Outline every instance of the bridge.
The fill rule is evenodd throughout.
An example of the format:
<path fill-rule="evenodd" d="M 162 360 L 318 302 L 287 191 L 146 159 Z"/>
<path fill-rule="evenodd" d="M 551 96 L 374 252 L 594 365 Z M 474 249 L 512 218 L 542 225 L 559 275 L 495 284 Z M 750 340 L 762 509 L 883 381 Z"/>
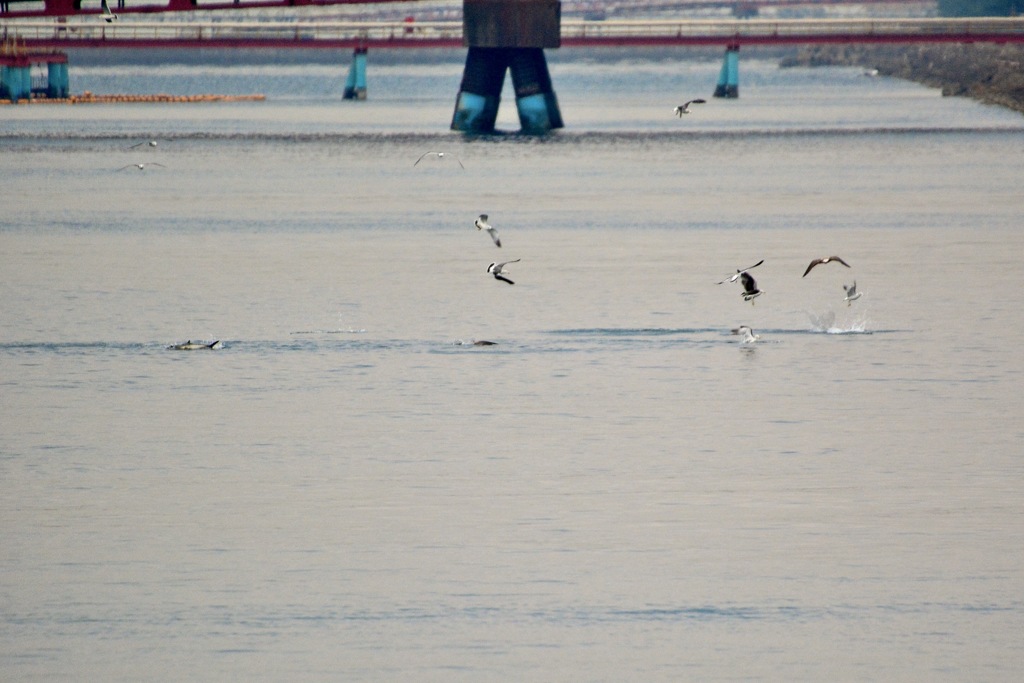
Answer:
<path fill-rule="evenodd" d="M 506 71 L 511 69 L 523 131 L 542 133 L 563 126 L 543 53 L 544 47 L 726 46 L 725 57 L 714 96 L 738 98 L 738 53 L 742 45 L 774 45 L 860 43 L 1024 43 L 1024 18 L 958 18 L 735 20 L 557 20 L 557 15 L 539 44 L 520 48 L 515 42 L 491 45 L 487 32 L 466 32 L 467 21 L 420 22 L 414 21 L 369 22 L 281 21 L 253 22 L 153 22 L 86 20 L 0 23 L 0 96 L 15 101 L 32 98 L 30 63 L 48 63 L 48 98 L 66 97 L 69 90 L 66 50 L 86 48 L 153 49 L 244 48 L 353 50 L 353 61 L 345 88 L 345 99 L 363 99 L 366 95 L 366 55 L 369 50 L 405 48 L 468 49 L 467 62 L 451 128 L 467 132 L 492 132 Z"/>
<path fill-rule="evenodd" d="M 822 7 L 849 5 L 896 5 L 911 8 L 934 7 L 936 0 L 633 0 L 629 2 L 604 2 L 600 0 L 575 0 L 562 3 L 562 15 L 566 18 L 574 15 L 586 18 L 623 18 L 643 12 L 670 12 L 675 13 L 713 9 L 731 9 L 735 15 L 742 17 L 756 16 L 760 9 L 811 5 Z M 431 0 L 129 0 L 110 0 L 109 4 L 122 17 L 134 14 L 160 14 L 170 12 L 181 12 L 310 7 L 325 7 L 339 5 L 357 5 L 370 7 L 366 15 L 350 18 L 364 20 L 373 18 L 371 13 L 379 15 L 401 13 L 403 17 L 420 9 L 410 11 L 409 6 L 415 4 L 428 7 L 426 14 L 437 14 L 436 3 L 431 6 Z M 86 16 L 103 14 L 99 0 L 0 0 L 0 19 Z M 397 10 L 383 10 L 388 6 L 398 6 Z"/>
<path fill-rule="evenodd" d="M 147 22 L 121 21 L 110 23 L 95 20 L 59 22 L 0 22 L 0 40 L 12 41 L 30 51 L 80 48 L 175 48 L 362 49 L 441 48 L 455 49 L 464 47 L 463 22 Z M 828 19 L 753 20 L 626 20 L 606 21 L 562 20 L 559 44 L 565 47 L 723 46 L 861 43 L 1024 43 L 1024 17 L 998 18 Z"/>

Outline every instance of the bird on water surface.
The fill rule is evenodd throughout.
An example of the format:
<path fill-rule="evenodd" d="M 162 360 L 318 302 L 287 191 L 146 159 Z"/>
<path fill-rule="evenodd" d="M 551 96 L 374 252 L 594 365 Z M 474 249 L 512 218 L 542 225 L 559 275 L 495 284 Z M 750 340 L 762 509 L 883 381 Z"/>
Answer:
<path fill-rule="evenodd" d="M 740 327 L 732 329 L 731 332 L 734 335 L 743 335 L 741 342 L 745 344 L 754 342 L 760 339 L 760 334 L 754 334 L 752 329 L 745 325 L 741 325 Z"/>

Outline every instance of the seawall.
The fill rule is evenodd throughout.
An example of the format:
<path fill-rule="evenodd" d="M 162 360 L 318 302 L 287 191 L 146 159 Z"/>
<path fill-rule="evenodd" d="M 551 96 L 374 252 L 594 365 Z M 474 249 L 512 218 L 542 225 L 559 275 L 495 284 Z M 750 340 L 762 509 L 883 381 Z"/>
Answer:
<path fill-rule="evenodd" d="M 878 70 L 879 75 L 891 76 L 920 83 L 941 89 L 944 96 L 967 96 L 987 103 L 999 105 L 1024 113 L 1024 46 L 1015 44 L 998 45 L 990 44 L 958 44 L 952 45 L 874 46 L 812 46 L 801 49 L 796 56 L 782 60 L 781 66 L 813 66 L 836 65 L 854 66 Z"/>

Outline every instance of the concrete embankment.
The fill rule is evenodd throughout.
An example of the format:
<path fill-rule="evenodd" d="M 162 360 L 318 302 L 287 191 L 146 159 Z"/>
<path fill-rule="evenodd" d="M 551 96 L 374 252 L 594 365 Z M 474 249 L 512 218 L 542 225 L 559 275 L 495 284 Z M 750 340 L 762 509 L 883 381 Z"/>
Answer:
<path fill-rule="evenodd" d="M 815 46 L 802 49 L 797 56 L 783 60 L 781 66 L 814 66 L 835 65 L 854 66 L 878 70 L 879 75 L 891 76 L 938 88 L 947 96 L 967 96 L 987 103 L 999 105 L 1024 113 L 1024 46 L 1016 44 L 955 44 L 949 45 L 868 46 Z"/>
<path fill-rule="evenodd" d="M 48 98 L 44 95 L 35 95 L 30 99 L 19 100 L 18 104 L 79 104 L 102 103 L 193 103 L 263 101 L 267 98 L 262 94 L 240 95 L 217 95 L 213 94 L 187 95 L 182 96 L 162 94 L 140 95 L 112 94 L 94 94 L 87 91 L 79 95 L 72 95 L 66 98 Z M 0 100 L 0 104 L 11 104 L 11 100 Z"/>

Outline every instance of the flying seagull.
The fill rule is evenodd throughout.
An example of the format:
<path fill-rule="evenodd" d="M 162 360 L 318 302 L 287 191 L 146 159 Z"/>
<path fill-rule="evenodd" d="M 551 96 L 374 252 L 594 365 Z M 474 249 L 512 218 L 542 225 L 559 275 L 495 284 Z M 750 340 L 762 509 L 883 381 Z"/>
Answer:
<path fill-rule="evenodd" d="M 158 142 L 155 140 L 151 140 L 147 142 L 141 142 L 130 146 L 126 149 L 134 149 L 144 145 L 154 148 L 158 146 Z"/>
<path fill-rule="evenodd" d="M 732 329 L 731 332 L 734 335 L 743 335 L 742 343 L 752 343 L 760 339 L 760 335 L 754 334 L 752 329 L 745 325 L 740 326 L 740 327 Z"/>
<path fill-rule="evenodd" d="M 745 269 L 737 269 L 735 274 L 728 278 L 724 280 L 715 284 L 722 284 L 726 282 L 735 282 L 741 275 L 744 271 L 752 269 L 764 263 L 763 259 L 756 263 L 752 266 Z"/>
<path fill-rule="evenodd" d="M 435 156 L 442 160 L 450 156 L 454 158 L 459 164 L 461 168 L 465 168 L 458 156 L 448 152 L 427 152 L 420 156 L 414 164 L 414 167 L 427 156 Z"/>
<path fill-rule="evenodd" d="M 838 256 L 833 255 L 827 257 L 815 259 L 810 262 L 802 277 L 804 277 L 815 267 L 820 264 L 825 264 L 834 261 L 840 263 L 848 268 L 852 267 Z"/>
<path fill-rule="evenodd" d="M 107 0 L 101 0 L 101 8 L 102 16 L 105 22 L 110 23 L 118 19 L 118 15 L 113 13 L 111 11 Z"/>
<path fill-rule="evenodd" d="M 851 286 L 842 285 L 847 295 L 843 298 L 848 304 L 848 306 L 852 305 L 852 301 L 856 300 L 862 296 L 862 292 L 857 292 L 856 282 L 855 280 Z"/>
<path fill-rule="evenodd" d="M 762 294 L 763 292 L 757 288 L 757 284 L 754 278 L 745 271 L 740 274 L 741 283 L 744 288 L 744 292 L 742 294 L 744 301 L 751 301 L 752 305 L 754 304 L 754 299 Z"/>
<path fill-rule="evenodd" d="M 157 162 L 148 162 L 144 163 L 139 163 L 126 165 L 118 169 L 119 171 L 130 168 L 136 168 L 141 171 L 143 171 L 150 166 L 154 166 L 165 167 L 164 165 Z"/>
<path fill-rule="evenodd" d="M 486 230 L 489 234 L 496 246 L 500 248 L 502 245 L 495 228 L 488 223 L 488 214 L 482 214 L 473 222 L 478 230 Z"/>
<path fill-rule="evenodd" d="M 513 281 L 502 276 L 508 272 L 504 270 L 504 266 L 510 263 L 515 263 L 520 261 L 522 259 L 514 259 L 516 260 L 499 263 L 492 263 L 487 267 L 487 272 L 492 274 L 496 280 L 503 281 L 511 285 L 515 283 Z"/>
<path fill-rule="evenodd" d="M 694 99 L 689 101 L 688 101 L 681 105 L 675 107 L 674 112 L 680 119 L 684 114 L 690 114 L 689 106 L 692 104 L 702 104 L 707 102 L 703 99 Z"/>

